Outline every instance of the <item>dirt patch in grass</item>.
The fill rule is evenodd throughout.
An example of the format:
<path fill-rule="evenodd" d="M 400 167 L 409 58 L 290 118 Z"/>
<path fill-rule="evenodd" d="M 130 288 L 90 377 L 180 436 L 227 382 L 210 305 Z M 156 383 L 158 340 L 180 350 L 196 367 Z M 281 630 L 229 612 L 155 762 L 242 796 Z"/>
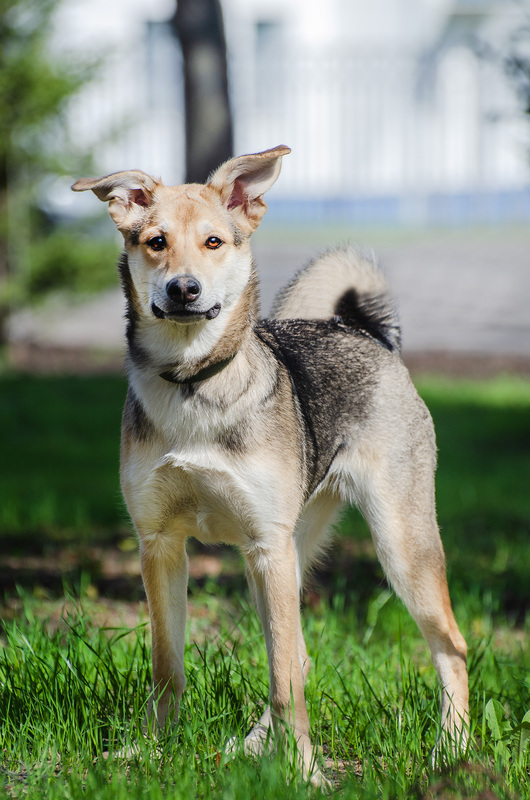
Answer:
<path fill-rule="evenodd" d="M 89 605 L 92 625 L 99 628 L 134 627 L 148 620 L 148 611 L 140 571 L 140 562 L 136 541 L 130 538 L 109 545 L 79 546 L 48 546 L 41 552 L 35 551 L 24 555 L 4 553 L 0 561 L 0 608 L 0 618 L 6 622 L 16 619 L 27 605 L 26 600 L 31 599 L 32 613 L 38 618 L 46 621 L 52 633 L 68 620 L 75 619 L 78 613 L 77 598 L 82 597 L 84 609 Z M 208 547 L 192 541 L 189 545 L 189 614 L 192 628 L 199 631 L 206 627 L 214 633 L 219 607 L 223 605 L 223 614 L 230 611 L 233 597 L 246 596 L 250 605 L 242 558 L 233 547 Z M 367 599 L 375 585 L 381 586 L 382 574 L 371 540 L 356 540 L 342 539 L 337 541 L 326 559 L 308 579 L 303 599 L 304 605 L 313 610 L 337 591 L 346 592 L 355 590 L 357 602 L 363 603 L 359 593 L 364 586 Z"/>
<path fill-rule="evenodd" d="M 136 603 L 145 597 L 140 572 L 140 562 L 136 541 L 131 538 L 109 545 L 79 546 L 64 546 L 49 545 L 41 552 L 36 551 L 22 555 L 3 552 L 0 565 L 0 590 L 6 597 L 16 592 L 18 587 L 36 596 L 64 596 L 65 589 L 74 594 L 81 590 L 93 598 L 99 597 Z M 318 605 L 320 598 L 333 592 L 338 580 L 342 585 L 341 576 L 348 576 L 347 585 L 340 587 L 347 590 L 350 582 L 359 588 L 359 574 L 364 574 L 366 583 L 381 585 L 382 575 L 371 539 L 338 539 L 324 560 L 308 579 L 305 594 L 305 603 L 312 607 Z M 234 549 L 229 547 L 207 547 L 191 541 L 188 549 L 190 585 L 198 590 L 210 581 L 214 581 L 223 594 L 242 589 L 246 586 L 242 556 Z"/>

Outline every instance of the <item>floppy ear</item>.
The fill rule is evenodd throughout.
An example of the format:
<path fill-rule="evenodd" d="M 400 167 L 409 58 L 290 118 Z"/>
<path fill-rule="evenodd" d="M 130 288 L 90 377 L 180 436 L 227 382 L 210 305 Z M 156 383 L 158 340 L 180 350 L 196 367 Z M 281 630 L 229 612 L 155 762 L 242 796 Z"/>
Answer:
<path fill-rule="evenodd" d="M 260 153 L 241 156 L 227 161 L 216 170 L 209 179 L 207 184 L 219 192 L 223 203 L 227 209 L 237 215 L 244 226 L 253 230 L 257 228 L 266 210 L 266 205 L 262 198 L 263 194 L 274 184 L 280 172 L 281 166 L 281 157 L 291 152 L 287 146 L 281 145 Z"/>
<path fill-rule="evenodd" d="M 101 201 L 109 202 L 109 213 L 119 230 L 125 235 L 129 230 L 134 222 L 141 216 L 143 209 L 151 205 L 153 194 L 159 183 L 149 175 L 139 170 L 132 170 L 115 173 L 101 178 L 80 178 L 71 187 L 73 191 L 81 191 L 92 190 Z"/>

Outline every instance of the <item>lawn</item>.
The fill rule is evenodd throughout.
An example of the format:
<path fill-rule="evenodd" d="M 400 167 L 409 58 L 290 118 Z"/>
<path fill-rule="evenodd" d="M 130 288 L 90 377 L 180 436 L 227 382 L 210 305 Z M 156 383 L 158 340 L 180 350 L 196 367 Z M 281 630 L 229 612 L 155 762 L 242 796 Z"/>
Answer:
<path fill-rule="evenodd" d="M 0 465 L 0 574 L 4 591 L 0 637 L 0 745 L 3 752 L 0 797 L 98 798 L 296 798 L 319 794 L 294 777 L 288 761 L 274 757 L 256 761 L 225 757 L 222 745 L 232 736 L 243 736 L 267 701 L 267 667 L 263 639 L 241 577 L 240 559 L 229 551 L 192 547 L 188 642 L 186 650 L 187 685 L 178 730 L 157 744 L 143 738 L 139 728 L 150 682 L 149 633 L 129 524 L 120 498 L 117 478 L 119 421 L 126 383 L 118 377 L 45 377 L 10 375 L 0 378 L 0 406 L 3 422 L 2 461 Z M 417 381 L 435 419 L 439 445 L 438 505 L 455 613 L 469 644 L 472 730 L 468 762 L 436 774 L 429 765 L 439 713 L 436 677 L 421 637 L 403 607 L 387 589 L 362 519 L 352 510 L 345 515 L 329 562 L 315 575 L 304 598 L 304 624 L 313 666 L 306 688 L 314 741 L 321 746 L 323 767 L 339 798 L 528 798 L 530 718 L 529 593 L 530 535 L 530 383 L 507 377 L 479 383 L 431 378 Z M 138 755 L 125 759 L 119 750 L 134 743 Z"/>

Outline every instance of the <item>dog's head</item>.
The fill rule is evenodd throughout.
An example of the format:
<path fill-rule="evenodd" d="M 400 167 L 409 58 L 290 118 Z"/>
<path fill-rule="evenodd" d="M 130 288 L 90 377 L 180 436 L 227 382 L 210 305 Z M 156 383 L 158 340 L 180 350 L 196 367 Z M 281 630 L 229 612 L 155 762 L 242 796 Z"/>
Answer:
<path fill-rule="evenodd" d="M 170 188 L 141 171 L 126 171 L 95 179 L 80 178 L 73 186 L 74 191 L 92 190 L 100 200 L 109 202 L 109 213 L 124 238 L 130 272 L 141 311 L 145 315 L 184 324 L 215 319 L 222 311 L 233 307 L 248 282 L 252 268 L 249 247 L 249 237 L 259 225 L 266 209 L 262 196 L 274 183 L 279 175 L 282 157 L 291 151 L 282 145 L 265 152 L 238 157 L 228 161 L 216 170 L 206 184 L 187 184 Z"/>

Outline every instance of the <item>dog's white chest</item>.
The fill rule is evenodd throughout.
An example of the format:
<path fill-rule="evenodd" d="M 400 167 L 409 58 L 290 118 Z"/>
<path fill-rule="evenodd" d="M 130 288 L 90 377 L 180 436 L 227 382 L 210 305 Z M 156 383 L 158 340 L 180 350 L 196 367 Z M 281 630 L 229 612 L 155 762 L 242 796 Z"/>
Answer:
<path fill-rule="evenodd" d="M 192 536 L 205 543 L 225 543 L 243 546 L 272 530 L 278 517 L 278 500 L 281 494 L 277 479 L 265 465 L 245 464 L 235 467 L 206 452 L 168 452 L 150 467 L 139 470 L 137 462 L 132 468 L 136 474 L 130 475 L 129 488 L 126 492 L 128 504 L 135 517 L 142 519 L 141 530 L 142 538 L 148 530 L 150 537 L 169 532 L 185 537 Z"/>

